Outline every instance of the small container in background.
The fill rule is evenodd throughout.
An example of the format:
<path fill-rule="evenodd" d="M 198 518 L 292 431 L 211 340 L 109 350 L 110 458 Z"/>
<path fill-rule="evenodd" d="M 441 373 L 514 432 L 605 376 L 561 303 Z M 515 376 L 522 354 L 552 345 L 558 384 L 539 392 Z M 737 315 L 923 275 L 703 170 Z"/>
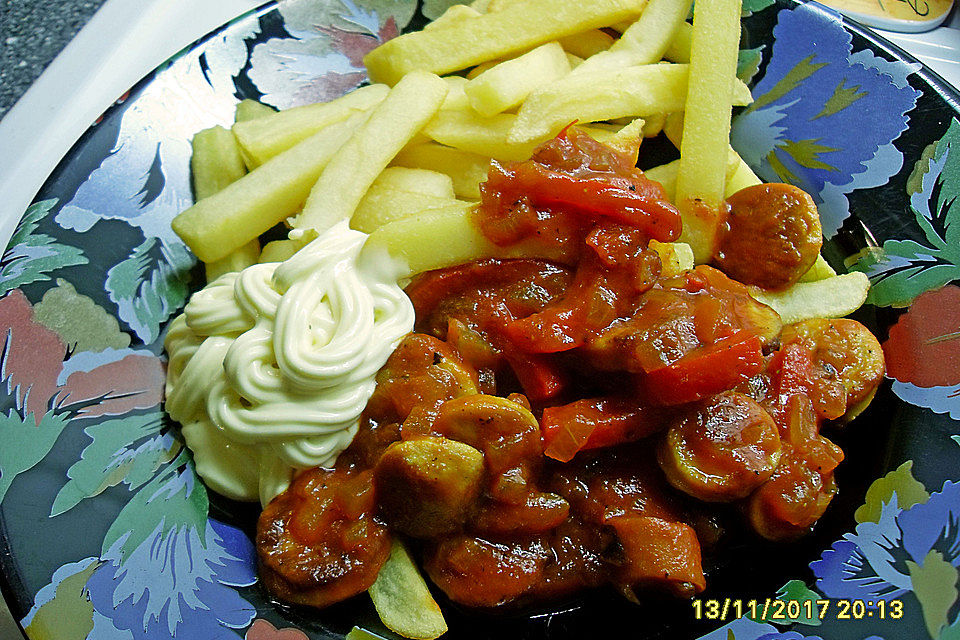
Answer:
<path fill-rule="evenodd" d="M 824 4 L 833 8 L 866 25 L 893 31 L 913 33 L 932 30 L 942 23 L 947 17 L 953 5 L 953 0 L 819 0 Z"/>

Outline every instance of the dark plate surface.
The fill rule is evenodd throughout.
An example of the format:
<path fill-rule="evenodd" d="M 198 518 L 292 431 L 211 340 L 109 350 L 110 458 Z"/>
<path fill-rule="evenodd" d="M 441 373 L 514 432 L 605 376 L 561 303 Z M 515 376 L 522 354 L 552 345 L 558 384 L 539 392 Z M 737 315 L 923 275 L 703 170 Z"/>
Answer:
<path fill-rule="evenodd" d="M 192 202 L 189 180 L 190 138 L 203 127 L 230 123 L 237 100 L 251 97 L 280 108 L 333 98 L 365 81 L 361 59 L 377 43 L 440 13 L 448 2 L 404 0 L 288 0 L 241 18 L 191 47 L 139 83 L 86 133 L 47 180 L 0 262 L 0 326 L 3 330 L 0 436 L 0 587 L 31 638 L 110 640 L 243 638 L 256 640 L 339 637 L 355 624 L 385 634 L 366 597 L 320 613 L 276 606 L 257 585 L 251 534 L 257 511 L 206 492 L 160 403 L 163 384 L 162 333 L 202 279 L 194 259 L 170 229 L 170 219 Z M 848 455 L 837 475 L 841 491 L 812 536 L 790 545 L 766 545 L 746 536 L 734 540 L 714 562 L 698 612 L 689 602 L 651 601 L 636 607 L 605 591 L 543 610 L 480 615 L 443 603 L 453 638 L 573 638 L 626 630 L 631 638 L 868 638 L 960 638 L 957 580 L 960 560 L 960 415 L 960 285 L 960 132 L 956 93 L 917 63 L 821 6 L 786 0 L 746 0 L 740 73 L 750 82 L 757 102 L 734 119 L 733 144 L 763 179 L 792 182 L 812 193 L 821 209 L 830 263 L 839 271 L 862 270 L 872 278 L 871 303 L 856 314 L 881 338 L 888 362 L 888 377 L 870 410 L 834 437 Z M 762 623 L 735 616 L 779 597 Z"/>

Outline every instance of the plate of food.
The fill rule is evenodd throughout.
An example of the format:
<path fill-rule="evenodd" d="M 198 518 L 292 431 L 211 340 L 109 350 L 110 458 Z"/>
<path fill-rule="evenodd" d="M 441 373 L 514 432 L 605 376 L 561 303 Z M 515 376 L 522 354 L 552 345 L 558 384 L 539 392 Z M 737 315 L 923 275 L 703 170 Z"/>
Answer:
<path fill-rule="evenodd" d="M 3 392 L 0 449 L 0 588 L 30 639 L 570 638 L 626 629 L 636 638 L 952 638 L 960 634 L 960 286 L 958 105 L 955 91 L 905 54 L 819 4 L 782 0 L 659 0 L 479 0 L 467 6 L 440 0 L 281 0 L 226 24 L 149 75 L 98 120 L 57 167 L 24 215 L 0 263 Z"/>

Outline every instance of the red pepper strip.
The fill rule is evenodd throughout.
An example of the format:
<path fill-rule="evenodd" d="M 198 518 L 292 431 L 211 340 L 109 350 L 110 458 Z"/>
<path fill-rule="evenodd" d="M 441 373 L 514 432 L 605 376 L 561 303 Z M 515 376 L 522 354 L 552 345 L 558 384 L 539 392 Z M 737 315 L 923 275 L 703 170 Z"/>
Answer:
<path fill-rule="evenodd" d="M 565 388 L 567 381 L 566 375 L 561 367 L 546 357 L 537 355 L 510 353 L 505 353 L 505 358 L 515 374 L 523 389 L 526 396 L 535 401 L 542 401 L 555 397 Z"/>
<path fill-rule="evenodd" d="M 607 217 L 623 224 L 640 228 L 652 238 L 661 241 L 672 241 L 678 239 L 681 229 L 681 220 L 678 210 L 665 200 L 661 186 L 653 181 L 642 179 L 633 180 L 617 176 L 603 177 L 580 177 L 553 171 L 538 163 L 527 162 L 515 165 L 505 170 L 507 177 L 513 177 L 511 188 L 517 192 L 527 195 L 535 205 L 560 205 L 598 216 Z"/>
<path fill-rule="evenodd" d="M 571 350 L 582 345 L 586 338 L 585 310 L 583 306 L 568 308 L 558 305 L 527 317 L 507 323 L 502 327 L 502 332 L 512 345 L 528 353 L 554 353 Z"/>
<path fill-rule="evenodd" d="M 544 441 L 546 456 L 562 462 L 568 462 L 580 451 L 611 446 L 640 439 L 649 435 L 663 426 L 664 422 L 656 418 L 655 412 L 648 408 L 641 408 L 635 400 L 616 398 L 595 398 L 578 400 L 572 403 L 544 409 L 541 421 L 541 431 Z"/>
<path fill-rule="evenodd" d="M 764 366 L 759 336 L 740 331 L 689 353 L 673 363 L 646 373 L 640 380 L 641 388 L 651 402 L 661 405 L 674 405 L 695 401 L 731 388 L 762 370 Z"/>

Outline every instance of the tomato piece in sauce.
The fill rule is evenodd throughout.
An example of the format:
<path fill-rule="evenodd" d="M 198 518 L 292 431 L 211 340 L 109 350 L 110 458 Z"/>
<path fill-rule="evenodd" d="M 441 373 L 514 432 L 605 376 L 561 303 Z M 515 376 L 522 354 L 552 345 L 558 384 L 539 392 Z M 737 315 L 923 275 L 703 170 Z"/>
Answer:
<path fill-rule="evenodd" d="M 529 161 L 502 166 L 494 161 L 486 183 L 481 186 L 480 227 L 491 240 L 503 244 L 513 243 L 534 234 L 545 221 L 562 214 L 573 214 L 574 219 L 614 222 L 640 229 L 647 237 L 662 241 L 672 241 L 679 237 L 681 224 L 679 213 L 668 201 L 661 185 L 646 178 L 627 157 L 592 139 L 589 135 L 574 128 L 569 128 L 553 139 L 540 146 Z"/>
<path fill-rule="evenodd" d="M 607 447 L 641 439 L 665 427 L 663 416 L 654 409 L 640 405 L 635 398 L 625 397 L 600 397 L 602 398 L 583 399 L 564 405 L 545 408 L 541 422 L 546 456 L 562 462 L 568 462 L 580 451 Z"/>
<path fill-rule="evenodd" d="M 741 331 L 725 337 L 685 355 L 674 363 L 648 372 L 640 378 L 639 384 L 645 397 L 657 405 L 675 405 L 695 401 L 730 389 L 746 380 L 764 368 L 760 337 Z"/>

